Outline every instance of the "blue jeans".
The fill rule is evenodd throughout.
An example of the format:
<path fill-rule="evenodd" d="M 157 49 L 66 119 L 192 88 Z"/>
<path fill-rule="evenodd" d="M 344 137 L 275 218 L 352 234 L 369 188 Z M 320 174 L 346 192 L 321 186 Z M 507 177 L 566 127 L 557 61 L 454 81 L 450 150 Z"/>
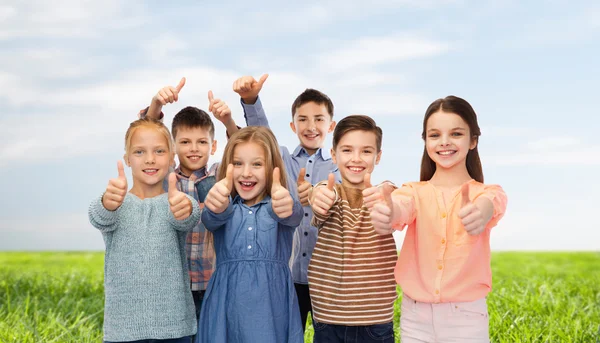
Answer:
<path fill-rule="evenodd" d="M 127 342 L 118 342 L 119 343 L 191 343 L 192 341 L 192 336 L 187 336 L 185 337 L 178 338 L 172 339 L 150 339 L 142 340 Z M 106 343 L 117 343 L 117 342 L 105 341 L 103 342 Z"/>
<path fill-rule="evenodd" d="M 328 324 L 316 322 L 313 322 L 314 332 L 313 343 L 320 343 L 395 343 L 394 338 L 393 323 L 391 322 L 383 324 L 379 324 L 363 326 L 351 326 Z"/>

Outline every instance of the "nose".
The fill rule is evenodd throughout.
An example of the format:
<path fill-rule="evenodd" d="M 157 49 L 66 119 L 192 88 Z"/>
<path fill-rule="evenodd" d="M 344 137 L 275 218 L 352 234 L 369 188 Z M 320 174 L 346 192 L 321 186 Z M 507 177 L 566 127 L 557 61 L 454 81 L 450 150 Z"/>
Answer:
<path fill-rule="evenodd" d="M 242 170 L 242 176 L 245 177 L 250 177 L 252 175 L 251 170 L 251 166 L 249 165 L 245 165 Z"/>
<path fill-rule="evenodd" d="M 199 144 L 195 142 L 192 142 L 190 150 L 191 152 L 195 152 L 199 151 Z"/>
<path fill-rule="evenodd" d="M 149 153 L 147 154 L 146 155 L 146 159 L 145 163 L 148 164 L 154 164 L 155 162 L 155 157 L 154 153 Z"/>
<path fill-rule="evenodd" d="M 352 155 L 352 161 L 357 162 L 361 161 L 360 155 L 360 151 L 359 150 L 355 150 Z"/>
<path fill-rule="evenodd" d="M 316 124 L 314 120 L 310 120 L 308 124 L 308 130 L 313 131 L 317 130 L 316 129 Z"/>
<path fill-rule="evenodd" d="M 440 145 L 443 146 L 448 146 L 450 143 L 449 137 L 446 135 L 442 135 L 441 139 L 440 140 Z"/>

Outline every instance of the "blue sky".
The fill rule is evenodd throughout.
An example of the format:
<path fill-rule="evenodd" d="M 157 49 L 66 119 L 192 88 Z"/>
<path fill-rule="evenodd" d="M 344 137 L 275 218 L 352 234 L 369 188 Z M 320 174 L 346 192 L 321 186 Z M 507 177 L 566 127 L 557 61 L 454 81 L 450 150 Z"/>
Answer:
<path fill-rule="evenodd" d="M 101 235 L 88 223 L 87 209 L 91 200 L 102 193 L 109 178 L 117 176 L 116 162 L 123 154 L 123 137 L 128 124 L 162 86 L 176 84 L 182 76 L 188 77 L 179 102 L 164 109 L 168 126 L 173 115 L 184 106 L 193 105 L 206 109 L 208 89 L 229 103 L 236 121 L 243 124 L 243 115 L 231 83 L 240 76 L 270 74 L 261 96 L 272 126 L 281 144 L 294 148 L 298 141 L 289 128 L 291 102 L 308 86 L 328 93 L 336 105 L 335 118 L 357 113 L 371 115 L 384 130 L 382 161 L 373 174 L 374 181 L 389 179 L 399 184 L 418 179 L 422 144 L 420 137 L 423 113 L 431 101 L 452 94 L 468 99 L 478 114 L 482 133 L 480 149 L 486 182 L 502 184 L 509 197 L 508 212 L 491 236 L 493 250 L 600 250 L 600 229 L 593 200 L 600 192 L 600 152 L 597 92 L 600 75 L 600 4 L 594 1 L 547 1 L 543 2 L 499 1 L 372 1 L 353 4 L 342 0 L 299 5 L 276 2 L 178 2 L 174 5 L 156 1 L 15 1 L 7 0 L 0 5 L 0 100 L 4 107 L 0 116 L 0 250 L 100 250 L 104 247 Z M 218 126 L 219 156 L 225 143 L 224 131 Z"/>

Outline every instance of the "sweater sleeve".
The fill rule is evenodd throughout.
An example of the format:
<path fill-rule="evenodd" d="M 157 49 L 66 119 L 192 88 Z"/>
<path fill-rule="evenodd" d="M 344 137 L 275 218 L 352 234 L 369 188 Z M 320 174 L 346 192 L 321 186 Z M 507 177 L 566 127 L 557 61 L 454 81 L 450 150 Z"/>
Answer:
<path fill-rule="evenodd" d="M 105 208 L 102 203 L 102 196 L 101 196 L 91 202 L 88 212 L 90 223 L 100 231 L 103 232 L 107 232 L 114 231 L 117 227 L 119 215 L 123 208 L 125 203 L 125 200 L 119 208 L 114 211 L 110 211 Z"/>
<path fill-rule="evenodd" d="M 336 198 L 332 206 L 327 213 L 328 214 L 323 215 L 318 213 L 313 210 L 313 217 L 311 221 L 311 225 L 319 229 L 320 229 L 327 220 L 331 215 L 333 213 L 340 210 L 339 207 L 341 200 L 339 196 L 339 189 L 341 186 L 340 184 L 336 184 L 334 189 L 336 194 Z M 327 181 L 318 182 L 314 187 L 324 186 Z"/>
<path fill-rule="evenodd" d="M 192 197 L 186 194 L 186 197 L 191 201 L 192 205 L 192 213 L 186 219 L 180 220 L 176 220 L 173 214 L 169 208 L 168 211 L 168 215 L 169 221 L 171 225 L 175 230 L 180 231 L 189 231 L 193 229 L 198 223 L 200 219 L 200 209 L 197 201 Z"/>
<path fill-rule="evenodd" d="M 260 126 L 269 127 L 269 123 L 262 105 L 260 98 L 258 98 L 254 104 L 245 104 L 242 100 L 241 102 L 247 126 Z"/>

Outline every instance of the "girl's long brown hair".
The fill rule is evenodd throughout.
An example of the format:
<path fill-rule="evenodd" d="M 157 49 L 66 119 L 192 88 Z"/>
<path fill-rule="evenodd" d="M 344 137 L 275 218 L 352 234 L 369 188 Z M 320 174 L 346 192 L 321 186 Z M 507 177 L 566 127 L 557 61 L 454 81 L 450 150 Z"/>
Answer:
<path fill-rule="evenodd" d="M 423 122 L 422 140 L 426 141 L 426 132 L 427 122 L 430 116 L 438 111 L 442 111 L 459 115 L 468 125 L 471 138 L 478 143 L 481 133 L 476 114 L 474 110 L 466 100 L 455 96 L 448 96 L 444 98 L 436 100 L 427 108 Z M 467 170 L 470 176 L 477 181 L 483 183 L 484 179 L 481 162 L 478 151 L 478 144 L 475 148 L 469 151 L 466 158 L 466 164 Z M 432 178 L 436 170 L 436 164 L 428 155 L 426 145 L 423 152 L 420 174 L 420 181 L 427 181 Z"/>
<path fill-rule="evenodd" d="M 226 177 L 227 166 L 233 162 L 233 159 L 235 147 L 241 144 L 252 142 L 262 147 L 265 155 L 265 164 L 266 180 L 265 189 L 262 194 L 271 196 L 271 191 L 273 180 L 273 171 L 276 166 L 280 171 L 280 184 L 287 189 L 287 180 L 286 171 L 276 138 L 269 128 L 257 126 L 248 126 L 238 131 L 230 137 L 224 151 L 222 160 L 217 171 L 217 182 Z M 209 246 L 211 251 L 214 249 L 214 238 L 212 232 L 207 230 L 205 234 L 205 247 Z M 231 194 L 232 200 L 238 194 L 233 186 Z"/>

